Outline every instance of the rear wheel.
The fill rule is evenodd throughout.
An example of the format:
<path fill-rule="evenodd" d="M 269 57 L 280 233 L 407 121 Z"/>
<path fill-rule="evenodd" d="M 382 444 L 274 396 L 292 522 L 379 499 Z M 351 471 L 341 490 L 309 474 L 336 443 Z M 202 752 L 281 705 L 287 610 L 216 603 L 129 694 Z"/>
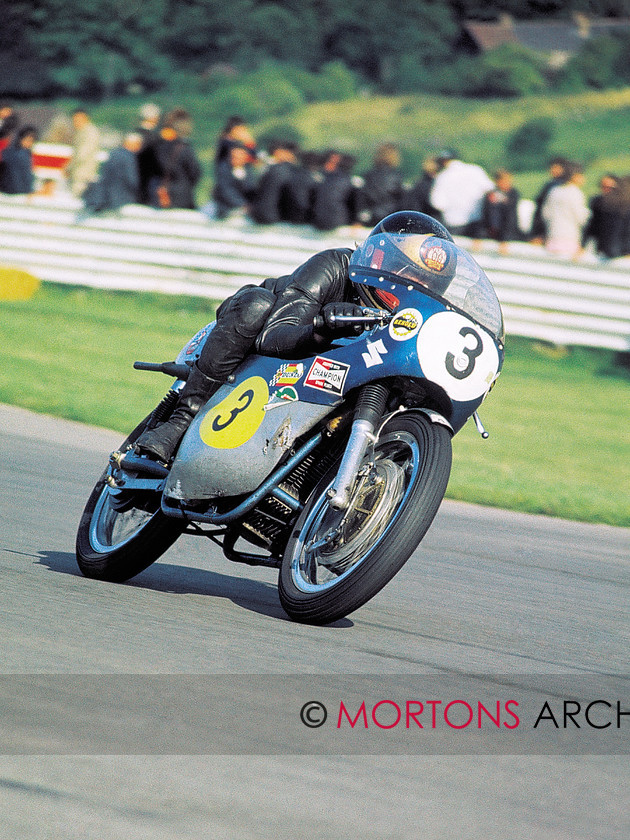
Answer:
<path fill-rule="evenodd" d="M 92 491 L 82 515 L 77 533 L 76 548 L 77 562 L 82 573 L 88 577 L 117 582 L 122 582 L 140 573 L 161 556 L 176 540 L 182 531 L 182 524 L 164 515 L 161 510 L 161 495 L 154 491 L 123 491 L 110 488 L 105 481 L 109 471 L 105 470 Z M 148 424 L 150 418 L 146 418 L 131 434 L 120 448 L 123 452 L 136 440 Z"/>
<path fill-rule="evenodd" d="M 415 550 L 431 524 L 445 493 L 451 466 L 451 434 L 445 426 L 431 423 L 423 414 L 401 414 L 393 417 L 384 428 L 372 454 L 364 462 L 347 511 L 335 511 L 328 503 L 327 491 L 333 486 L 338 464 L 321 480 L 301 514 L 286 548 L 280 571 L 279 592 L 283 607 L 294 620 L 321 625 L 337 620 L 362 606 L 389 582 Z"/>

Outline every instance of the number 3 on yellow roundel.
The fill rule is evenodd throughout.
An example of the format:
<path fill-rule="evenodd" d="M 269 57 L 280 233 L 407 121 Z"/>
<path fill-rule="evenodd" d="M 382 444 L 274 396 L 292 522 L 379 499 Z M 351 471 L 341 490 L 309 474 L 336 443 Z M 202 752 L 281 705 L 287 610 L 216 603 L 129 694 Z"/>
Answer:
<path fill-rule="evenodd" d="M 247 379 L 235 387 L 233 391 L 207 414 L 200 425 L 200 437 L 205 444 L 214 448 L 225 449 L 237 448 L 250 439 L 258 429 L 265 416 L 264 406 L 269 402 L 269 391 L 267 383 L 262 377 L 255 376 Z"/>

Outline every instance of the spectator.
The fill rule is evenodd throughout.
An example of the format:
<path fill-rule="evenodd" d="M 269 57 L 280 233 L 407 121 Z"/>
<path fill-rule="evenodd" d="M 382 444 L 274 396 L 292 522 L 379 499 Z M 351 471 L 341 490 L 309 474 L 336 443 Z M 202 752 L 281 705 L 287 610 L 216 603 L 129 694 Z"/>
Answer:
<path fill-rule="evenodd" d="M 321 170 L 323 164 L 322 153 L 314 151 L 301 152 L 299 165 L 293 170 L 292 177 L 286 188 L 286 201 L 285 206 L 286 220 L 294 224 L 309 224 L 312 220 L 312 211 L 316 186 L 324 179 Z"/>
<path fill-rule="evenodd" d="M 138 160 L 137 155 L 142 146 L 143 139 L 139 133 L 130 133 L 125 136 L 122 145 L 112 150 L 107 160 L 101 168 L 99 181 L 90 186 L 84 194 L 85 209 L 92 212 L 107 210 L 117 210 L 124 205 L 136 203 L 138 194 L 139 180 Z"/>
<path fill-rule="evenodd" d="M 617 188 L 610 197 L 610 201 L 617 211 L 620 219 L 619 232 L 619 243 L 617 256 L 630 255 L 630 176 L 619 177 L 619 182 Z"/>
<path fill-rule="evenodd" d="M 140 110 L 140 123 L 136 131 L 142 138 L 142 144 L 138 154 L 138 168 L 139 184 L 137 201 L 142 204 L 151 204 L 149 188 L 151 181 L 158 176 L 157 165 L 154 146 L 159 134 L 158 128 L 161 115 L 160 107 L 152 103 L 145 103 Z"/>
<path fill-rule="evenodd" d="M 578 257 L 581 252 L 582 230 L 588 219 L 589 213 L 582 187 L 584 180 L 583 168 L 577 163 L 567 162 L 564 169 L 563 181 L 550 190 L 542 207 L 542 216 L 547 228 L 546 247 L 551 253 L 574 259 Z"/>
<path fill-rule="evenodd" d="M 409 209 L 421 212 L 441 220 L 441 213 L 430 204 L 430 195 L 433 184 L 438 171 L 438 165 L 435 157 L 428 157 L 423 161 L 422 168 L 422 174 L 418 180 L 413 186 L 407 195 L 406 202 Z"/>
<path fill-rule="evenodd" d="M 5 141 L 5 145 L 10 141 L 18 125 L 18 118 L 14 111 L 13 107 L 9 103 L 3 102 L 0 106 L 0 141 Z"/>
<path fill-rule="evenodd" d="M 2 166 L 0 170 L 0 191 L 9 194 L 29 194 L 33 192 L 34 184 L 34 177 L 32 163 L 32 148 L 37 136 L 36 128 L 27 125 L 18 131 L 12 143 L 4 149 L 2 157 Z"/>
<path fill-rule="evenodd" d="M 518 191 L 514 188 L 512 175 L 506 169 L 500 169 L 494 174 L 495 188 L 489 191 L 484 198 L 483 207 L 483 235 L 498 242 L 500 253 L 508 254 L 508 242 L 519 238 L 517 209 L 520 196 Z"/>
<path fill-rule="evenodd" d="M 582 247 L 586 247 L 589 240 L 593 238 L 597 254 L 603 257 L 610 258 L 621 256 L 625 251 L 623 241 L 624 235 L 625 221 L 620 199 L 620 180 L 614 174 L 608 174 L 603 176 L 600 182 L 600 192 L 590 200 L 589 205 L 591 214 L 582 236 Z"/>
<path fill-rule="evenodd" d="M 194 191 L 202 172 L 200 164 L 188 139 L 192 132 L 192 122 L 188 112 L 180 108 L 172 111 L 168 114 L 154 144 L 155 174 L 152 178 L 149 187 L 152 205 L 161 209 L 171 208 L 194 209 L 196 205 Z"/>
<path fill-rule="evenodd" d="M 71 193 L 78 198 L 82 197 L 89 184 L 97 180 L 99 164 L 98 158 L 100 143 L 100 134 L 85 110 L 79 108 L 74 111 L 72 118 L 74 132 L 72 144 L 72 156 L 66 167 L 66 173 Z"/>
<path fill-rule="evenodd" d="M 297 144 L 287 141 L 278 141 L 271 144 L 269 148 L 269 166 L 260 179 L 252 202 L 251 211 L 252 219 L 261 224 L 270 224 L 282 221 L 291 221 L 296 214 L 294 208 L 290 208 L 289 204 L 292 199 L 289 190 L 290 184 L 296 179 L 298 167 Z"/>
<path fill-rule="evenodd" d="M 565 169 L 568 163 L 567 159 L 563 157 L 555 157 L 550 161 L 548 166 L 550 178 L 543 186 L 535 200 L 535 208 L 530 235 L 530 240 L 532 244 L 536 244 L 543 245 L 546 239 L 547 229 L 542 213 L 542 207 L 551 189 L 556 186 L 560 185 L 563 181 Z"/>
<path fill-rule="evenodd" d="M 228 157 L 224 157 L 221 161 L 217 163 L 213 197 L 216 204 L 216 215 L 220 220 L 237 213 L 244 214 L 248 210 L 255 193 L 256 183 L 249 149 L 239 144 L 233 143 L 229 149 Z"/>
<path fill-rule="evenodd" d="M 466 163 L 458 159 L 454 151 L 446 149 L 437 156 L 438 170 L 429 197 L 430 204 L 442 214 L 443 222 L 452 234 L 475 237 L 479 235 L 485 194 L 495 186 L 485 171 L 479 165 Z"/>
<path fill-rule="evenodd" d="M 374 157 L 373 166 L 364 176 L 364 186 L 358 195 L 359 209 L 358 218 L 364 226 L 372 227 L 378 223 L 381 219 L 403 208 L 404 187 L 400 171 L 401 156 L 398 147 L 392 143 L 384 143 L 378 147 Z"/>
<path fill-rule="evenodd" d="M 246 149 L 250 152 L 247 163 L 254 163 L 257 159 L 258 154 L 255 140 L 245 120 L 239 116 L 231 116 L 227 121 L 221 134 L 218 141 L 215 159 L 215 165 L 228 158 L 235 142 Z"/>
<path fill-rule="evenodd" d="M 356 160 L 351 156 L 332 150 L 326 154 L 323 166 L 323 179 L 316 186 L 314 192 L 312 222 L 319 230 L 331 230 L 341 226 L 351 225 L 356 221 L 357 191 L 352 181 L 351 172 Z"/>

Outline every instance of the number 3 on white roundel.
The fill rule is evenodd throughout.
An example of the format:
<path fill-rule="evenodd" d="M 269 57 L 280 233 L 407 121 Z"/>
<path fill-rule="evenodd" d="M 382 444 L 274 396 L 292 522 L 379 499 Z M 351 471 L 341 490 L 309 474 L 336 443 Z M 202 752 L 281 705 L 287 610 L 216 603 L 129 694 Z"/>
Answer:
<path fill-rule="evenodd" d="M 423 325 L 417 337 L 417 351 L 420 364 L 425 377 L 441 386 L 453 400 L 463 402 L 477 399 L 485 395 L 496 377 L 499 367 L 499 355 L 494 342 L 487 332 L 457 312 L 447 311 L 434 314 Z"/>

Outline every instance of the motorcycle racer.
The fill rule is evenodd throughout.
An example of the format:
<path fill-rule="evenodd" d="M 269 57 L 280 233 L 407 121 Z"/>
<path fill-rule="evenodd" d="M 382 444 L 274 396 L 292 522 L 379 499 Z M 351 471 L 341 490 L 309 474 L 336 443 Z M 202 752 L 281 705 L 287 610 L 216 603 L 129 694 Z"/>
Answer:
<path fill-rule="evenodd" d="M 363 244 L 354 251 L 345 248 L 325 250 L 316 254 L 288 275 L 267 279 L 258 286 L 245 286 L 223 302 L 217 310 L 216 323 L 206 340 L 199 358 L 192 368 L 170 418 L 156 428 L 145 431 L 136 441 L 136 451 L 168 464 L 195 415 L 249 353 L 286 358 L 303 358 L 317 352 L 335 337 L 359 335 L 363 326 L 339 321 L 339 316 L 362 316 L 364 305 L 394 311 L 398 303 L 396 298 L 372 286 L 352 282 L 352 268 L 360 268 L 376 274 L 383 272 L 400 275 L 439 295 L 455 274 L 457 250 L 448 231 L 433 218 L 415 211 L 404 211 L 390 215 L 377 224 Z"/>

